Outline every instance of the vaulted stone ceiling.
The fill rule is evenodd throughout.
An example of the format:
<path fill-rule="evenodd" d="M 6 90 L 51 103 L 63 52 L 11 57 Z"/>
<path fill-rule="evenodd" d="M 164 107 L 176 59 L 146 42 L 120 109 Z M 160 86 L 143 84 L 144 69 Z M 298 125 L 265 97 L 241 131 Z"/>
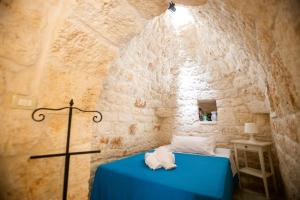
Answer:
<path fill-rule="evenodd" d="M 28 162 L 28 156 L 34 154 L 64 150 L 65 116 L 51 116 L 47 124 L 33 126 L 30 116 L 30 110 L 11 109 L 11 95 L 18 94 L 36 97 L 39 106 L 59 106 L 67 104 L 70 98 L 74 98 L 76 106 L 93 109 L 100 106 L 99 99 L 105 89 L 105 81 L 109 80 L 122 59 L 127 58 L 124 52 L 132 47 L 131 45 L 146 33 L 145 26 L 166 11 L 168 1 L 101 0 L 55 1 L 38 0 L 30 3 L 26 0 L 15 1 L 9 0 L 1 0 L 0 5 L 0 36 L 1 40 L 0 57 L 0 92 L 1 118 L 0 162 L 5 164 L 1 165 L 1 178 L 0 186 L 5 189 L 5 193 L 1 193 L 1 198 L 16 199 L 47 199 L 54 194 L 60 194 L 61 166 L 57 165 L 57 160 L 44 162 Z M 233 83 L 237 86 L 245 82 L 252 87 L 258 85 L 259 89 L 251 90 L 254 95 L 256 90 L 259 96 L 267 89 L 260 102 L 266 97 L 270 102 L 272 136 L 276 147 L 282 176 L 288 196 L 292 199 L 299 199 L 300 133 L 299 127 L 300 89 L 300 72 L 299 1 L 295 0 L 238 1 L 234 0 L 217 1 L 211 0 L 179 0 L 174 3 L 193 7 L 195 17 L 199 24 L 180 33 L 187 55 L 199 64 L 206 63 L 209 58 L 220 57 L 230 60 L 234 63 L 218 72 L 222 76 L 231 70 L 244 75 Z M 78 167 L 73 169 L 74 180 L 70 182 L 70 196 L 75 199 L 85 199 L 87 194 L 90 170 L 90 157 L 82 157 L 72 163 Z M 97 132 L 98 127 L 91 127 L 88 117 L 78 116 L 73 140 L 75 149 L 90 148 L 93 137 L 92 131 Z M 219 66 L 211 64 L 206 70 L 217 71 Z M 193 38 L 196 31 L 197 44 L 183 38 Z M 170 67 L 170 73 L 177 73 L 178 69 Z M 150 70 L 155 67 L 154 62 L 147 66 Z M 260 110 L 255 103 L 251 110 Z M 163 97 L 161 102 L 167 102 L 168 97 Z M 167 116 L 174 114 L 168 111 L 163 114 Z M 137 52 L 140 62 L 143 55 Z M 115 116 L 115 120 L 124 119 L 120 116 Z M 202 68 L 197 68 L 200 78 Z M 230 101 L 222 101 L 223 105 L 227 105 Z M 159 24 L 154 30 L 160 30 Z M 118 137 L 114 143 L 120 143 Z M 188 65 L 182 69 L 189 70 Z M 125 151 L 117 149 L 121 154 Z M 160 90 L 155 85 L 155 91 Z M 208 55 L 199 57 L 196 55 Z M 216 83 L 215 87 L 221 86 Z"/>
<path fill-rule="evenodd" d="M 169 4 L 170 1 L 164 0 L 142 1 L 144 0 L 128 0 L 128 1 L 132 6 L 136 8 L 143 18 L 150 19 L 163 13 L 168 8 Z M 178 1 L 173 1 L 173 2 L 184 5 L 189 6 L 197 6 L 205 4 L 208 1 L 206 0 L 176 0 Z"/>
<path fill-rule="evenodd" d="M 292 45 L 292 50 L 288 56 L 281 47 L 294 42 L 299 43 L 299 38 L 297 34 L 297 24 L 294 17 L 299 15 L 295 8 L 299 6 L 295 1 L 288 5 L 281 1 L 266 2 L 256 1 L 248 4 L 243 1 L 210 1 L 202 2 L 200 6 L 190 10 L 196 22 L 194 26 L 187 26 L 179 32 L 174 28 L 173 32 L 177 31 L 177 35 L 171 32 L 182 44 L 176 47 L 174 41 L 164 44 L 169 45 L 174 49 L 181 49 L 183 55 L 175 54 L 179 57 L 198 64 L 191 64 L 204 67 L 196 69 L 194 73 L 199 72 L 198 78 L 208 70 L 212 75 L 211 82 L 217 87 L 226 87 L 225 77 L 232 72 L 247 75 L 242 77 L 237 76 L 227 83 L 229 85 L 233 83 L 241 90 L 237 93 L 242 96 L 244 103 L 248 101 L 248 111 L 255 113 L 264 112 L 271 112 L 274 117 L 271 121 L 273 136 L 279 156 L 281 170 L 288 194 L 293 197 L 298 195 L 297 184 L 288 172 L 299 166 L 299 159 L 295 159 L 299 154 L 298 131 L 289 127 L 296 127 L 298 122 L 297 116 L 299 112 L 299 59 L 295 57 L 299 50 L 298 45 Z M 176 122 L 181 133 L 193 130 L 194 132 L 201 131 L 201 128 L 186 120 L 185 124 L 191 123 L 192 129 L 183 129 L 184 123 L 180 125 L 180 120 Z M 284 21 L 292 26 L 290 33 L 283 33 L 280 25 L 286 16 L 292 21 Z M 178 68 L 184 68 L 184 62 L 174 61 L 173 65 L 182 65 Z M 167 102 L 171 102 L 170 97 L 161 99 L 166 103 L 166 107 L 170 107 Z M 284 145 L 293 146 L 293 153 L 286 149 Z M 122 49 L 130 52 L 138 46 Z M 264 101 L 266 97 L 270 102 L 270 109 L 267 103 L 259 103 Z M 278 134 L 284 129 L 289 129 L 285 135 Z M 170 128 L 165 129 L 166 123 L 161 126 L 166 134 Z M 162 1 L 161 4 L 152 4 L 148 7 L 163 6 Z M 158 22 L 152 29 L 158 31 L 157 27 L 161 27 Z M 176 111 L 164 110 L 172 116 Z M 217 76 L 223 77 L 218 86 Z M 220 142 L 225 142 L 227 137 L 223 137 Z M 192 79 L 191 72 L 186 81 Z M 217 60 L 223 57 L 223 64 Z M 189 113 L 196 117 L 196 111 Z M 210 58 L 215 59 L 214 63 L 210 63 Z M 226 91 L 227 97 L 233 95 Z M 288 38 L 280 34 L 289 34 Z M 205 70 L 205 65 L 209 64 L 209 68 Z M 168 126 L 172 126 L 172 122 L 167 122 Z M 137 38 L 143 37 L 143 35 L 146 30 Z M 285 9 L 290 9 L 289 13 L 286 13 Z M 146 13 L 142 9 L 138 12 Z M 283 38 L 278 42 L 276 38 Z M 126 65 L 126 58 L 122 63 Z M 185 107 L 185 114 L 189 107 Z M 159 55 L 159 50 L 154 51 Z M 286 58 L 281 58 L 282 53 Z M 176 92 L 176 98 L 180 98 Z M 196 80 L 194 84 L 199 85 Z M 198 98 L 204 97 L 201 94 Z M 140 66 L 150 64 L 145 63 Z M 113 90 L 109 86 L 108 90 Z M 177 133 L 175 128 L 173 132 Z M 260 97 L 257 99 L 253 96 Z M 191 96 L 187 98 L 195 98 Z"/>

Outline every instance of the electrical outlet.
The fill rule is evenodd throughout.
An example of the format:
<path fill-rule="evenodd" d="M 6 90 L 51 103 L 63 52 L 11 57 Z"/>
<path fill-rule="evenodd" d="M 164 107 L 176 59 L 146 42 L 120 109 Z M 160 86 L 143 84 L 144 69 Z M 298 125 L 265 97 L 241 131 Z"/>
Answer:
<path fill-rule="evenodd" d="M 36 99 L 34 97 L 30 96 L 14 94 L 12 97 L 12 103 L 11 101 L 12 108 L 19 109 L 34 109 L 36 105 Z"/>

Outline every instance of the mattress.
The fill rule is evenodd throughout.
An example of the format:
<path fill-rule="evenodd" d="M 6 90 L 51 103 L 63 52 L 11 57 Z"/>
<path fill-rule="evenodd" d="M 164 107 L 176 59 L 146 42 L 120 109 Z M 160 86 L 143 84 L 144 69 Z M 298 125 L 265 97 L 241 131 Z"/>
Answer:
<path fill-rule="evenodd" d="M 169 199 L 176 200 L 228 200 L 232 199 L 233 182 L 233 178 L 230 164 L 230 160 L 226 157 L 222 157 L 195 155 L 189 154 L 175 153 L 177 169 L 169 170 L 159 169 L 154 171 L 148 168 L 144 162 L 144 153 L 140 153 L 135 155 L 100 166 L 97 170 L 95 176 L 91 194 L 91 200 L 165 200 Z"/>

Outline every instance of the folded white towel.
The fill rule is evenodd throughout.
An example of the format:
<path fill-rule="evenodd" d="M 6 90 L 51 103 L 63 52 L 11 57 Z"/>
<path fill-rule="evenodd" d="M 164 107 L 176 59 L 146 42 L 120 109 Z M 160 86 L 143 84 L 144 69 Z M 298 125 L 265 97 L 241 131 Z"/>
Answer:
<path fill-rule="evenodd" d="M 161 168 L 162 166 L 158 160 L 157 159 L 155 154 L 153 153 L 146 153 L 145 156 L 145 162 L 147 166 L 153 170 L 155 170 Z"/>
<path fill-rule="evenodd" d="M 175 162 L 175 157 L 173 153 L 169 151 L 170 150 L 164 147 L 161 147 L 157 149 L 152 153 L 146 153 L 145 156 L 145 162 L 148 167 L 154 170 L 162 167 L 167 170 L 172 169 L 176 167 Z"/>

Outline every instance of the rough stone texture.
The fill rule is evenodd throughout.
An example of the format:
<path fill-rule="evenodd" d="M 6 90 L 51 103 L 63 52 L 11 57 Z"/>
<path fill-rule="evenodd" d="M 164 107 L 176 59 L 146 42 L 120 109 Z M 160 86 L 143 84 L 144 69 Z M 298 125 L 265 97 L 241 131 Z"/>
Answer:
<path fill-rule="evenodd" d="M 175 41 L 170 30 L 166 28 L 166 23 L 164 17 L 157 17 L 147 24 L 143 31 L 137 36 L 131 40 L 127 47 L 123 49 L 120 56 L 111 67 L 103 86 L 103 91 L 98 101 L 99 103 L 97 108 L 102 111 L 104 118 L 100 126 L 95 132 L 93 142 L 93 147 L 102 149 L 102 154 L 92 156 L 95 168 L 101 163 L 140 151 L 150 149 L 161 145 L 161 135 L 158 134 L 158 124 L 161 122 L 160 117 L 155 114 L 155 109 L 163 105 L 162 98 L 163 94 L 169 92 L 169 85 L 171 76 L 169 73 L 171 66 L 170 60 L 174 58 Z M 106 143 L 102 142 L 104 137 L 108 140 L 114 142 Z M 170 45 L 166 45 L 166 41 L 170 41 Z"/>
<path fill-rule="evenodd" d="M 299 1 L 275 1 L 269 2 L 253 1 L 257 6 L 250 6 L 244 2 L 232 2 L 236 8 L 245 15 L 254 19 L 256 27 L 257 47 L 259 60 L 264 71 L 265 70 L 268 89 L 267 93 L 270 103 L 271 111 L 273 114 L 273 118 L 271 118 L 271 126 L 275 145 L 279 160 L 280 169 L 287 195 L 289 199 L 300 199 L 300 194 L 299 183 L 300 177 L 300 159 L 299 128 L 300 88 L 299 67 L 300 41 L 299 26 L 300 6 Z"/>
<path fill-rule="evenodd" d="M 21 94 L 34 97 L 37 101 L 39 106 L 46 106 L 57 107 L 66 106 L 71 98 L 75 100 L 75 105 L 84 109 L 96 110 L 96 100 L 101 92 L 103 79 L 106 75 L 111 62 L 118 56 L 119 48 L 142 29 L 145 20 L 139 17 L 129 4 L 125 1 L 107 2 L 100 4 L 96 2 L 68 1 L 0 1 L 0 31 L 1 45 L 0 56 L 0 72 L 1 125 L 0 159 L 1 163 L 0 172 L 1 179 L 0 184 L 0 199 L 60 199 L 62 191 L 63 165 L 63 159 L 59 158 L 36 160 L 29 160 L 29 155 L 62 152 L 65 148 L 67 115 L 65 111 L 60 114 L 47 114 L 45 122 L 37 123 L 31 120 L 31 110 L 11 109 L 11 98 L 13 94 Z M 88 199 L 90 172 L 90 154 L 72 158 L 70 171 L 69 194 L 69 199 Z M 74 112 L 71 145 L 72 151 L 87 150 L 91 149 L 92 130 L 98 125 L 92 125 L 92 117 L 87 114 L 78 114 Z M 112 141 L 112 145 L 118 145 L 121 140 Z"/>
<path fill-rule="evenodd" d="M 93 156 L 93 161 L 95 168 L 100 164 L 130 154 L 155 147 L 164 144 L 169 144 L 173 134 L 196 135 L 216 134 L 219 147 L 232 147 L 230 140 L 238 138 L 248 138 L 243 132 L 244 123 L 252 121 L 258 122 L 261 132 L 255 136 L 259 140 L 271 140 L 271 134 L 268 113 L 268 107 L 265 103 L 265 83 L 253 75 L 248 63 L 258 63 L 257 58 L 249 53 L 245 49 L 243 41 L 236 41 L 234 36 L 223 37 L 225 32 L 235 27 L 234 20 L 228 19 L 224 24 L 217 24 L 222 27 L 216 31 L 214 21 L 199 19 L 203 16 L 197 16 L 198 9 L 187 9 L 187 14 L 192 16 L 192 24 L 175 24 L 174 16 L 168 12 L 150 21 L 142 32 L 132 40 L 127 47 L 123 49 L 120 57 L 112 66 L 104 84 L 104 88 L 99 100 L 99 110 L 102 110 L 105 117 L 101 127 L 96 132 L 94 136 L 93 145 L 103 150 L 101 154 Z M 219 118 L 217 125 L 202 125 L 198 118 L 198 100 L 216 99 L 218 108 Z M 215 9 L 214 5 L 207 5 L 201 9 L 201 14 L 213 15 Z M 105 135 L 107 140 L 114 140 L 122 138 L 122 143 L 115 145 L 102 142 Z M 127 129 L 131 129 L 132 124 L 136 124 L 136 134 L 129 134 Z M 245 55 L 251 55 L 239 60 L 233 59 L 236 54 Z M 223 44 L 236 42 L 236 46 L 229 49 Z M 177 10 L 183 13 L 185 8 Z M 206 49 L 213 49 L 207 53 Z M 210 37 L 206 37 L 208 32 Z"/>
<path fill-rule="evenodd" d="M 279 162 L 279 166 L 288 199 L 299 199 L 300 161 L 300 130 L 299 126 L 300 112 L 300 72 L 299 1 L 295 0 L 238 1 L 234 0 L 216 1 L 182 0 L 174 1 L 190 6 L 187 12 L 168 13 L 163 13 L 168 6 L 167 1 L 114 0 L 68 1 L 20 1 L 2 0 L 0 4 L 0 112 L 1 116 L 0 165 L 0 199 L 60 199 L 63 173 L 63 159 L 58 158 L 39 160 L 28 160 L 29 155 L 64 151 L 67 113 L 47 115 L 46 121 L 37 124 L 30 119 L 31 110 L 11 109 L 11 97 L 14 93 L 36 97 L 39 106 L 49 106 L 58 107 L 66 105 L 70 98 L 74 98 L 76 106 L 88 109 L 100 109 L 105 117 L 102 124 L 91 124 L 91 117 L 87 115 L 75 115 L 73 125 L 72 150 L 99 148 L 103 150 L 102 154 L 92 156 L 88 155 L 72 158 L 69 199 L 87 199 L 90 179 L 96 166 L 102 163 L 163 144 L 169 143 L 172 134 L 217 134 L 218 146 L 231 146 L 229 141 L 234 138 L 244 138 L 243 125 L 245 121 L 255 121 L 259 124 L 261 132 L 255 137 L 265 140 L 271 140 L 268 113 L 272 113 L 271 124 L 272 136 Z M 218 108 L 219 119 L 217 125 L 201 125 L 197 118 L 197 103 L 198 99 L 216 99 Z M 186 20 L 191 23 L 187 25 L 182 17 L 175 17 L 179 13 L 191 13 Z M 134 124 L 134 134 L 129 134 Z"/>

